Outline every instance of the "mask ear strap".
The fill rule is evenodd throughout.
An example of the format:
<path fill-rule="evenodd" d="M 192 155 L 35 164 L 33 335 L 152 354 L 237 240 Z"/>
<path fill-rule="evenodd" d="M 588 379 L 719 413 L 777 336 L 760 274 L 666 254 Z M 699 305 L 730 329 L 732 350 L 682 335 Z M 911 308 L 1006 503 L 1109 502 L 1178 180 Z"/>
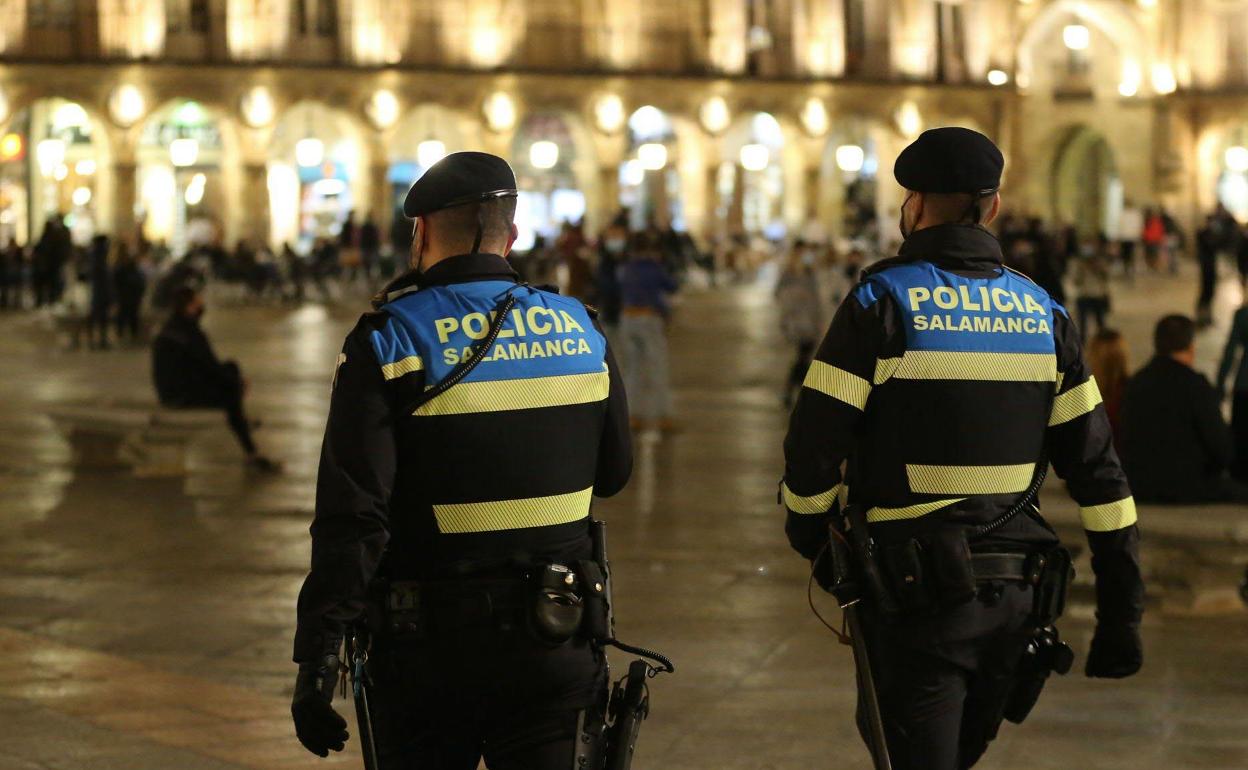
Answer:
<path fill-rule="evenodd" d="M 484 231 L 484 207 L 478 203 L 476 211 L 476 228 L 474 240 L 470 253 L 477 253 L 480 247 Z"/>

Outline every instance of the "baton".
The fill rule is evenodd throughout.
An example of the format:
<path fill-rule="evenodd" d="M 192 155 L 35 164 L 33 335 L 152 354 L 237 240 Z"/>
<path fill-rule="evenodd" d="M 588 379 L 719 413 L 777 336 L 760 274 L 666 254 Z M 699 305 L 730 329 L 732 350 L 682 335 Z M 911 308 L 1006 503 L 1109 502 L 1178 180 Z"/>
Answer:
<path fill-rule="evenodd" d="M 892 770 L 879 704 L 878 696 L 872 671 L 866 642 L 863 633 L 856 602 L 843 607 L 843 611 L 851 638 L 851 647 L 860 691 L 863 696 L 863 703 L 869 728 L 869 747 L 875 770 Z"/>
<path fill-rule="evenodd" d="M 368 656 L 366 650 L 360 647 L 358 637 L 354 634 L 347 639 L 347 653 L 350 661 L 353 695 L 363 761 L 365 770 L 379 770 L 379 765 L 371 718 L 368 677 L 366 666 Z"/>

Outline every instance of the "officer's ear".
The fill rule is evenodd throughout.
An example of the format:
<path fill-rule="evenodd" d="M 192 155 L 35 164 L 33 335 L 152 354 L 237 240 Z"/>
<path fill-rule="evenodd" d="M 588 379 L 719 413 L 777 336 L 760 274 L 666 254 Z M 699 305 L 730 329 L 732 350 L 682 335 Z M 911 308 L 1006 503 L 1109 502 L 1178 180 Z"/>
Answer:
<path fill-rule="evenodd" d="M 996 219 L 999 213 L 1001 204 L 1001 197 L 999 192 L 994 194 L 991 206 L 981 222 L 982 226 L 986 226 Z"/>
<path fill-rule="evenodd" d="M 414 220 L 413 231 L 413 236 L 409 252 L 409 265 L 414 268 L 418 266 L 422 250 L 422 243 L 425 233 L 424 217 L 419 217 Z"/>
<path fill-rule="evenodd" d="M 513 222 L 510 226 L 508 238 L 502 254 L 504 257 L 508 256 L 514 244 L 518 237 L 518 226 Z"/>

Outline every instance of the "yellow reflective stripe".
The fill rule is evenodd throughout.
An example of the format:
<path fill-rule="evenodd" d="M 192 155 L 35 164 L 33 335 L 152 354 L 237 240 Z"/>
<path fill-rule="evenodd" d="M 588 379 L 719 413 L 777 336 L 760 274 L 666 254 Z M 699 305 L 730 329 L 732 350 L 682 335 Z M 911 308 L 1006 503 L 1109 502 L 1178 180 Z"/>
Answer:
<path fill-rule="evenodd" d="M 497 531 L 555 525 L 579 520 L 588 516 L 592 497 L 592 487 L 581 491 L 553 496 L 475 503 L 449 504 L 433 504 L 433 511 L 441 533 L 465 533 Z"/>
<path fill-rule="evenodd" d="M 924 380 L 961 380 L 1027 382 L 1054 382 L 1057 374 L 1055 354 L 926 351 L 915 350 L 905 352 L 899 367 L 893 376 L 901 379 Z"/>
<path fill-rule="evenodd" d="M 1061 393 L 1063 382 L 1064 384 L 1065 373 L 1061 372 L 1058 372 L 1056 377 L 1055 388 L 1055 393 Z"/>
<path fill-rule="evenodd" d="M 1135 503 L 1132 496 L 1125 499 L 1110 503 L 1080 508 L 1081 517 L 1085 530 L 1097 532 L 1105 532 L 1119 530 L 1130 526 L 1136 523 L 1138 518 Z"/>
<path fill-rule="evenodd" d="M 905 465 L 911 492 L 922 494 L 953 494 L 972 495 L 1005 494 L 1024 491 L 1030 485 L 1035 471 L 1035 463 L 1016 465 L 955 466 L 933 465 Z"/>
<path fill-rule="evenodd" d="M 868 381 L 847 371 L 815 359 L 811 364 L 803 384 L 807 387 L 842 401 L 860 410 L 864 410 L 872 387 Z"/>
<path fill-rule="evenodd" d="M 413 414 L 417 416 L 452 415 L 540 408 L 590 403 L 605 400 L 609 394 L 609 374 L 605 372 L 493 381 L 462 382 L 417 409 Z"/>
<path fill-rule="evenodd" d="M 891 508 L 877 507 L 867 510 L 867 522 L 882 522 L 918 518 L 945 507 L 962 501 L 966 498 L 956 498 L 929 502 L 901 508 Z"/>
<path fill-rule="evenodd" d="M 877 360 L 873 380 L 873 384 L 877 386 L 882 384 L 892 377 L 893 377 L 903 361 L 902 357 Z"/>
<path fill-rule="evenodd" d="M 799 496 L 790 490 L 786 483 L 782 483 L 782 498 L 787 509 L 797 514 L 821 514 L 827 512 L 839 496 L 843 485 L 839 484 L 824 492 L 811 496 Z"/>
<path fill-rule="evenodd" d="M 1052 408 L 1051 415 L 1048 425 L 1052 427 L 1075 419 L 1092 411 L 1098 404 L 1102 403 L 1102 397 L 1094 377 L 1090 377 L 1087 381 L 1056 397 Z"/>
<path fill-rule="evenodd" d="M 413 355 L 392 363 L 385 364 L 381 367 L 383 375 L 386 380 L 390 380 L 395 379 L 409 373 L 424 370 L 424 364 L 422 358 L 417 355 Z"/>

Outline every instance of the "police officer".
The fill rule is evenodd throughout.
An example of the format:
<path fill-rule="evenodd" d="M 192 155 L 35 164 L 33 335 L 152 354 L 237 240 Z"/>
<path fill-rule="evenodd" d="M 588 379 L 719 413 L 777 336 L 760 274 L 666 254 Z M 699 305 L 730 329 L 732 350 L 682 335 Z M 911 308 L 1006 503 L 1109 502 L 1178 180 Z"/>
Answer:
<path fill-rule="evenodd" d="M 950 770 L 973 766 L 994 738 L 1010 699 L 1017 696 L 1018 667 L 1036 634 L 1038 554 L 1052 554 L 1057 538 L 1035 509 L 1001 522 L 1038 483 L 1047 457 L 1080 507 L 1096 575 L 1097 625 L 1085 668 L 1088 677 L 1126 677 L 1138 671 L 1143 657 L 1139 630 L 1143 596 L 1134 501 L 1112 444 L 1109 423 L 1068 313 L 1028 278 L 1004 267 L 999 243 L 985 227 L 998 214 L 1003 156 L 987 137 L 963 127 L 929 129 L 899 155 L 893 174 L 906 192 L 899 225 L 905 239 L 898 256 L 871 267 L 839 309 L 806 377 L 785 441 L 786 470 L 782 488 L 790 543 L 822 573 L 828 521 L 850 506 L 862 506 L 891 606 L 866 601 L 862 619 L 876 681 L 886 742 L 894 769 Z M 860 698 L 859 728 L 870 746 L 864 706 Z"/>
<path fill-rule="evenodd" d="M 605 674 L 601 652 L 580 634 L 561 642 L 534 630 L 532 573 L 590 560 L 590 497 L 615 495 L 626 483 L 632 465 L 626 401 L 617 368 L 592 312 L 576 300 L 521 284 L 506 259 L 516 237 L 516 177 L 504 159 L 468 151 L 445 156 L 410 188 L 402 211 L 415 221 L 410 273 L 393 282 L 347 337 L 338 362 L 318 478 L 311 567 L 299 597 L 294 659 L 300 665 L 292 708 L 298 737 L 307 749 L 321 756 L 344 747 L 347 723 L 330 706 L 344 637 L 368 610 L 374 631 L 368 657 L 375 738 L 381 768 L 474 769 L 483 755 L 490 768 L 571 768 L 579 714 L 602 696 Z M 436 397 L 412 408 L 487 342 L 490 328 L 508 295 L 515 299 L 493 343 L 466 377 Z"/>

